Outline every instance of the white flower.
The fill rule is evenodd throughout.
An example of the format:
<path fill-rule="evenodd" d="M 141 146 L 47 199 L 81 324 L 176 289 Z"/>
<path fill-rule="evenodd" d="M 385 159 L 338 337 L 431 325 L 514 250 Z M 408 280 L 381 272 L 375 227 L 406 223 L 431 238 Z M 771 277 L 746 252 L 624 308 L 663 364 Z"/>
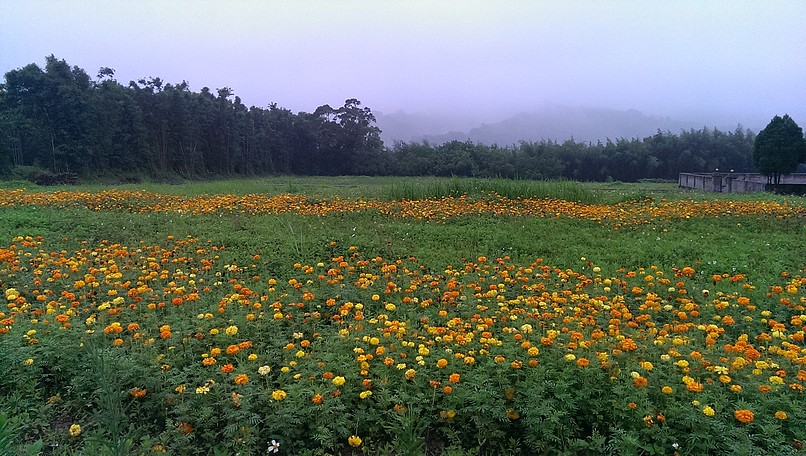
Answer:
<path fill-rule="evenodd" d="M 280 443 L 273 439 L 272 439 L 267 450 L 267 453 L 275 453 L 279 452 L 280 444 Z"/>
<path fill-rule="evenodd" d="M 680 445 L 677 443 L 673 443 L 672 446 L 672 448 L 676 450 L 679 449 Z"/>
<path fill-rule="evenodd" d="M 258 368 L 258 373 L 262 376 L 264 376 L 271 372 L 271 370 L 270 366 L 266 365 L 265 365 Z"/>

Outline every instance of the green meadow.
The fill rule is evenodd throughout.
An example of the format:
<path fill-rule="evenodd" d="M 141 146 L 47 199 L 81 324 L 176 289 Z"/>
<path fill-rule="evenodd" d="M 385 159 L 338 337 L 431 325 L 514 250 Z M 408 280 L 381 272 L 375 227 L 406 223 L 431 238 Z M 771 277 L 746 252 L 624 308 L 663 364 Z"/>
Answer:
<path fill-rule="evenodd" d="M 806 383 L 806 199 L 768 194 L 722 195 L 686 192 L 669 183 L 593 183 L 475 179 L 337 177 L 307 178 L 277 177 L 204 182 L 39 187 L 20 181 L 0 185 L 0 288 L 5 298 L 0 314 L 0 363 L 8 369 L 0 383 L 0 453 L 9 454 L 500 454 L 803 454 L 806 418 L 802 405 Z"/>

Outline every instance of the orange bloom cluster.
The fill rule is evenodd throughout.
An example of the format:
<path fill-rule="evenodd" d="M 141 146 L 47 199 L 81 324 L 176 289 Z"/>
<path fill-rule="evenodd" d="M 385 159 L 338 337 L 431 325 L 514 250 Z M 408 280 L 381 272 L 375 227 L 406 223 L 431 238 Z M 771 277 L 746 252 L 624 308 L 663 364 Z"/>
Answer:
<path fill-rule="evenodd" d="M 418 200 L 384 201 L 323 197 L 313 202 L 308 196 L 287 194 L 271 195 L 256 194 L 240 195 L 205 195 L 192 197 L 136 191 L 109 190 L 96 192 L 72 192 L 68 191 L 34 192 L 19 190 L 0 190 L 0 207 L 33 206 L 62 207 L 81 207 L 96 211 L 124 211 L 136 213 L 173 213 L 193 215 L 231 213 L 249 215 L 291 213 L 306 216 L 314 216 L 361 211 L 374 211 L 385 215 L 424 220 L 444 220 L 457 217 L 482 216 L 564 217 L 596 221 L 617 227 L 647 223 L 651 221 L 705 217 L 767 216 L 780 218 L 803 217 L 806 213 L 806 206 L 766 201 L 740 201 L 656 200 L 648 199 L 624 202 L 613 205 L 592 205 L 549 198 L 524 198 L 512 199 L 492 194 L 482 198 L 474 198 L 466 196 Z"/>

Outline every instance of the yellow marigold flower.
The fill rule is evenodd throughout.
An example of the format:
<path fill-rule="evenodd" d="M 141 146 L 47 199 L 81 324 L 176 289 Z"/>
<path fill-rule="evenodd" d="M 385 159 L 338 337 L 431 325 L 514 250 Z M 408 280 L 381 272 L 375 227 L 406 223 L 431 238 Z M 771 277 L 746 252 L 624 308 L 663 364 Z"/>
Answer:
<path fill-rule="evenodd" d="M 404 375 L 407 380 L 410 380 L 414 378 L 417 372 L 413 369 L 409 369 L 405 371 Z"/>
<path fill-rule="evenodd" d="M 373 394 L 372 391 L 368 390 L 367 390 L 360 392 L 359 396 L 361 399 L 365 399 Z"/>
<path fill-rule="evenodd" d="M 769 382 L 773 384 L 781 385 L 784 384 L 784 380 L 781 377 L 777 376 L 770 376 L 769 378 Z"/>
<path fill-rule="evenodd" d="M 673 389 L 669 386 L 665 386 L 661 388 L 661 392 L 668 395 L 673 393 Z"/>
<path fill-rule="evenodd" d="M 25 366 L 29 366 L 33 364 L 34 362 L 35 361 L 31 358 L 29 358 L 25 360 L 24 359 L 23 363 Z"/>
<path fill-rule="evenodd" d="M 237 334 L 238 332 L 238 327 L 234 325 L 230 325 L 232 326 L 228 326 L 225 330 L 225 334 L 229 336 L 233 336 Z"/>
<path fill-rule="evenodd" d="M 281 390 L 277 389 L 279 390 L 274 390 L 272 394 L 272 398 L 277 401 L 281 401 L 285 399 L 287 397 L 287 393 L 285 391 Z"/>
<path fill-rule="evenodd" d="M 82 430 L 80 425 L 73 423 L 69 428 L 69 433 L 72 437 L 76 437 L 80 435 Z"/>
<path fill-rule="evenodd" d="M 576 356 L 574 354 L 570 353 L 564 356 L 565 361 L 570 362 L 572 362 L 576 360 Z"/>
<path fill-rule="evenodd" d="M 352 447 L 358 447 L 362 444 L 362 440 L 359 436 L 353 435 L 351 435 L 348 439 L 348 444 Z"/>
<path fill-rule="evenodd" d="M 19 292 L 14 288 L 9 288 L 5 290 L 5 296 L 8 301 L 15 301 L 19 296 Z"/>
<path fill-rule="evenodd" d="M 788 418 L 788 414 L 784 411 L 776 411 L 774 415 L 775 417 L 776 418 L 780 420 L 785 420 Z"/>
<path fill-rule="evenodd" d="M 332 379 L 332 384 L 338 387 L 341 387 L 345 382 L 345 378 L 342 376 L 337 376 Z"/>
<path fill-rule="evenodd" d="M 439 368 L 444 368 L 448 365 L 448 361 L 444 358 L 441 358 L 437 361 L 436 366 Z"/>
<path fill-rule="evenodd" d="M 704 406 L 702 410 L 705 415 L 711 417 L 709 416 L 714 416 L 715 412 L 715 411 L 712 407 L 708 406 Z"/>

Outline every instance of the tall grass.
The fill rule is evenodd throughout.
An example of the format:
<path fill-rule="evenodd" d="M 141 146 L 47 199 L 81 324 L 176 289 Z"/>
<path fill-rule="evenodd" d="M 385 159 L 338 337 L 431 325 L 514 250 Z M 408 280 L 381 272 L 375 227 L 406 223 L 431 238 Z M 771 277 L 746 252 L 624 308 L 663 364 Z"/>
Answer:
<path fill-rule="evenodd" d="M 381 188 L 381 198 L 388 200 L 398 200 L 407 199 L 412 200 L 431 199 L 447 197 L 458 197 L 464 195 L 475 197 L 481 197 L 497 195 L 512 199 L 521 198 L 544 198 L 559 199 L 589 204 L 601 203 L 613 199 L 604 193 L 593 191 L 590 186 L 572 181 L 514 180 L 500 179 L 451 178 L 449 179 L 415 179 L 403 181 Z"/>

